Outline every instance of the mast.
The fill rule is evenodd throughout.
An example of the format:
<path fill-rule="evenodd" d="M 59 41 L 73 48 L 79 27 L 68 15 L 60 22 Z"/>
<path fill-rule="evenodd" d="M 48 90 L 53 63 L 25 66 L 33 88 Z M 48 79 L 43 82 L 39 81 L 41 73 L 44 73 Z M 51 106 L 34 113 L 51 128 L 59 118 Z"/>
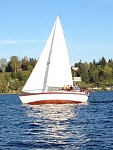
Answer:
<path fill-rule="evenodd" d="M 46 88 L 47 80 L 49 68 L 51 57 L 52 50 L 54 39 L 55 34 L 56 26 L 57 21 L 56 21 L 53 34 L 52 40 L 49 53 L 47 63 L 45 74 L 44 79 L 43 85 L 43 89 L 42 92 L 44 92 Z"/>

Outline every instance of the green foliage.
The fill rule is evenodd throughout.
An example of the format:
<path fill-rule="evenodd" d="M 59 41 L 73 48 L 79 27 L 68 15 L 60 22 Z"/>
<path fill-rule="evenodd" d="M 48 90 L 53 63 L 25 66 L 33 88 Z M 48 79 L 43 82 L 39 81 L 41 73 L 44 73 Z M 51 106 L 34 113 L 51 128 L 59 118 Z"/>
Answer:
<path fill-rule="evenodd" d="M 99 62 L 99 64 L 103 67 L 105 67 L 106 63 L 106 60 L 103 56 L 102 58 Z"/>
<path fill-rule="evenodd" d="M 7 65 L 7 62 L 5 58 L 1 58 L 3 59 L 0 59 L 0 66 L 3 73 L 4 73 Z"/>
<path fill-rule="evenodd" d="M 103 87 L 107 85 L 106 84 L 106 83 L 103 82 L 106 81 L 107 78 L 107 82 L 110 86 L 111 85 L 113 84 L 113 60 L 111 59 L 109 59 L 108 63 L 104 57 L 101 57 L 103 58 L 98 61 L 100 62 L 96 62 L 94 59 L 92 63 L 91 61 L 89 64 L 85 62 L 86 63 L 82 63 L 81 61 L 75 64 L 76 65 L 74 66 L 79 68 L 78 71 L 82 79 L 82 81 L 84 81 L 86 83 L 92 83 L 93 86 L 95 86 L 94 82 L 95 83 L 103 83 L 102 86 L 101 84 L 98 84 L 98 85 Z M 105 85 L 103 85 L 104 84 L 105 84 Z"/>
<path fill-rule="evenodd" d="M 25 71 L 23 72 L 21 71 L 17 73 L 16 76 L 18 80 L 19 78 L 19 81 L 26 81 L 28 78 L 31 72 L 29 71 Z"/>
<path fill-rule="evenodd" d="M 107 63 L 104 68 L 103 75 L 104 73 L 104 78 L 107 79 L 111 79 L 112 77 L 112 67 L 111 69 Z"/>
<path fill-rule="evenodd" d="M 18 56 L 12 56 L 10 59 L 10 63 L 11 61 L 10 65 L 12 69 L 12 70 L 15 74 L 21 67 L 21 62 L 19 60 Z"/>
<path fill-rule="evenodd" d="M 0 60 L 0 71 L 3 72 L 4 72 L 4 74 L 0 73 L 0 92 L 16 91 L 20 91 L 24 85 L 32 71 L 37 62 L 36 59 L 30 58 L 29 60 L 26 56 L 21 60 L 20 61 L 18 56 L 13 56 L 9 59 L 11 60 L 7 63 L 6 64 L 6 59 L 4 59 L 4 58 Z M 6 73 L 5 71 L 6 69 Z"/>
<path fill-rule="evenodd" d="M 32 58 L 28 59 L 26 56 L 21 60 L 20 61 L 18 56 L 13 56 L 9 59 L 11 60 L 7 63 L 6 63 L 7 61 L 3 58 L 0 64 L 1 64 L 0 67 L 0 92 L 2 91 L 4 92 L 16 90 L 16 91 L 20 91 L 23 87 L 33 69 L 36 64 L 37 60 Z M 91 88 L 95 86 L 100 87 L 102 87 L 102 89 L 105 89 L 106 86 L 113 86 L 113 60 L 111 59 L 107 62 L 105 58 L 103 56 L 102 59 L 100 59 L 97 63 L 94 59 L 93 62 L 87 63 L 88 62 L 82 63 L 81 59 L 78 63 L 75 63 L 74 67 L 78 67 L 78 71 L 76 72 L 71 71 L 73 76 L 81 77 L 82 81 L 83 82 L 76 83 L 79 84 L 81 88 L 85 88 L 89 87 Z M 2 73 L 3 69 L 5 69 L 4 74 Z"/>

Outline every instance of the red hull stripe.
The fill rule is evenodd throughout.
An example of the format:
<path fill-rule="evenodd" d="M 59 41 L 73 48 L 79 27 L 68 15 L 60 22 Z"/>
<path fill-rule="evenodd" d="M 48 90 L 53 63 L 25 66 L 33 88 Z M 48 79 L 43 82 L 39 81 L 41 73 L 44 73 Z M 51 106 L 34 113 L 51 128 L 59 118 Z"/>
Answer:
<path fill-rule="evenodd" d="M 78 101 L 64 100 L 42 100 L 40 101 L 30 102 L 27 104 L 34 105 L 47 104 L 78 104 L 83 102 Z"/>

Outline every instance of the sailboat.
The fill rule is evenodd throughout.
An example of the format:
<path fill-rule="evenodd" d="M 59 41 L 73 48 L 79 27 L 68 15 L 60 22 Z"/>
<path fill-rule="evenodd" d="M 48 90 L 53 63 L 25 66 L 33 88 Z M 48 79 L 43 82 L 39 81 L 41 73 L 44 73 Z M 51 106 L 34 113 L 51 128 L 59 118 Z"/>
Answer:
<path fill-rule="evenodd" d="M 73 86 L 73 82 L 72 77 L 70 64 L 67 47 L 63 31 L 59 17 L 57 17 L 49 37 L 45 46 L 37 63 L 23 88 L 21 93 L 19 97 L 23 104 L 24 103 L 33 105 L 44 104 L 61 104 L 78 103 L 82 103 L 87 102 L 88 98 L 88 94 L 85 92 L 77 92 L 73 90 L 69 91 L 65 90 L 61 90 L 61 88 L 65 85 L 69 85 Z"/>

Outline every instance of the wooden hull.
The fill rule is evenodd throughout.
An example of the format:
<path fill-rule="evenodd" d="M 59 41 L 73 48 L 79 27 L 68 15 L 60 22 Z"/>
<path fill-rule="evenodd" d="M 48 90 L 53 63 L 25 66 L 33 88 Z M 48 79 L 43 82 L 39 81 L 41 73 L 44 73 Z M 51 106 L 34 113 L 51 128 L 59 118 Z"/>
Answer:
<path fill-rule="evenodd" d="M 22 102 L 23 103 L 33 105 L 48 104 L 74 104 L 83 103 L 87 102 L 88 98 L 88 95 L 86 93 L 80 92 L 69 92 L 65 91 L 61 92 L 60 91 L 58 92 L 46 92 L 42 93 L 30 94 L 19 95 L 19 97 Z"/>

